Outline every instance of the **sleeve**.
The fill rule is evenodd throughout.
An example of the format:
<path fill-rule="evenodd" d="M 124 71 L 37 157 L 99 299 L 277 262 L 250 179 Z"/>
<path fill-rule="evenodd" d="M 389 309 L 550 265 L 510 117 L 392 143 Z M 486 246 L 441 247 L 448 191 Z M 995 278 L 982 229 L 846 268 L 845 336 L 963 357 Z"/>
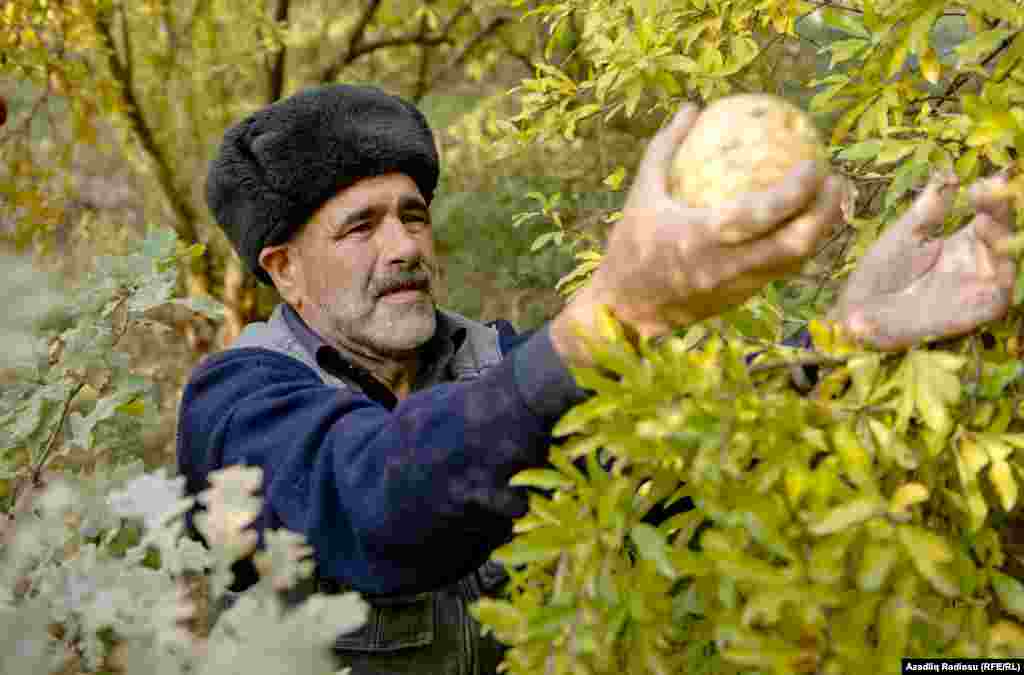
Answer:
<path fill-rule="evenodd" d="M 215 356 L 197 370 L 182 396 L 179 429 L 179 463 L 194 491 L 208 472 L 230 464 L 256 465 L 264 470 L 264 509 L 256 528 L 283 527 L 304 534 L 314 549 L 321 576 L 342 580 L 367 596 L 417 592 L 450 584 L 484 562 L 510 536 L 513 519 L 526 512 L 525 491 L 507 486 L 510 476 L 523 469 L 544 464 L 552 426 L 568 405 L 584 396 L 555 352 L 545 327 L 517 346 L 511 356 L 473 382 L 443 384 L 412 394 L 390 411 L 365 396 L 324 385 L 312 369 L 284 355 L 257 348 L 237 349 Z"/>

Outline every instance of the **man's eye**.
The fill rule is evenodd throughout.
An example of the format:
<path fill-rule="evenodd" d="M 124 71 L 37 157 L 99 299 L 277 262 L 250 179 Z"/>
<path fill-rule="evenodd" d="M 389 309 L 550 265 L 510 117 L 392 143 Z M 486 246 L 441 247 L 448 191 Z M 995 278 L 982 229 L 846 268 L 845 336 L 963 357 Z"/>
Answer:
<path fill-rule="evenodd" d="M 364 223 L 352 227 L 347 230 L 346 234 L 359 233 L 366 232 L 370 231 L 371 227 L 369 223 Z"/>

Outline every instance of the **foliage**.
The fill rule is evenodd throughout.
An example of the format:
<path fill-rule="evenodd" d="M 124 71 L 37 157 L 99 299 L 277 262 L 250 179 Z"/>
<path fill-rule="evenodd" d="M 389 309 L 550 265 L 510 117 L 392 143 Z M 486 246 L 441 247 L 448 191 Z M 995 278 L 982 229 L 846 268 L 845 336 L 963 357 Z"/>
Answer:
<path fill-rule="evenodd" d="M 0 9 L 0 97 L 10 95 L 11 120 L 0 133 L 0 225 L 20 249 L 33 243 L 40 254 L 53 253 L 55 235 L 75 225 L 82 181 L 77 180 L 98 155 L 117 158 L 141 186 L 135 199 L 149 221 L 168 223 L 186 244 L 204 243 L 210 255 L 189 261 L 181 281 L 190 295 L 218 297 L 226 306 L 220 339 L 230 341 L 244 323 L 264 313 L 278 300 L 270 288 L 257 289 L 208 213 L 202 194 L 207 165 L 227 126 L 256 109 L 307 87 L 338 81 L 372 83 L 418 102 L 451 89 L 495 90 L 488 78 L 527 59 L 536 42 L 530 22 L 512 23 L 512 13 L 495 0 L 438 0 L 426 4 L 404 0 L 282 0 L 252 3 L 179 0 L 67 0 L 7 0 Z"/>
<path fill-rule="evenodd" d="M 180 259 L 203 254 L 200 246 L 184 247 L 170 230 L 153 229 L 130 255 L 100 259 L 87 282 L 67 294 L 59 308 L 47 307 L 35 350 L 13 364 L 12 381 L 1 388 L 5 501 L 10 505 L 0 513 L 0 661 L 4 672 L 103 671 L 218 674 L 253 671 L 331 673 L 336 668 L 329 648 L 338 634 L 358 627 L 365 619 L 366 607 L 355 595 L 315 596 L 286 612 L 282 593 L 310 573 L 309 549 L 298 535 L 283 531 L 265 532 L 264 548 L 254 557 L 262 579 L 223 613 L 209 636 L 197 636 L 191 626 L 222 598 L 233 580 L 231 564 L 255 550 L 255 534 L 246 529 L 260 511 L 260 470 L 235 467 L 210 475 L 211 487 L 200 494 L 196 525 L 208 546 L 184 536 L 184 515 L 195 500 L 182 498 L 184 477 L 167 478 L 166 467 L 147 473 L 134 454 L 152 402 L 150 382 L 131 372 L 116 345 L 129 329 L 154 327 L 145 312 L 169 302 L 216 314 L 218 307 L 172 297 Z M 197 577 L 204 592 L 204 613 L 197 610 L 193 588 Z"/>
<path fill-rule="evenodd" d="M 20 244 L 61 221 L 60 180 L 73 145 L 92 139 L 100 112 L 115 121 L 173 212 L 177 235 L 155 229 L 133 255 L 103 259 L 92 277 L 40 321 L 34 351 L 9 355 L 16 368 L 0 390 L 4 509 L 0 615 L 3 671 L 40 672 L 74 661 L 80 668 L 167 672 L 326 671 L 324 644 L 363 615 L 354 597 L 315 598 L 285 616 L 276 593 L 307 573 L 302 542 L 287 533 L 268 534 L 259 584 L 223 615 L 207 639 L 181 630 L 193 614 L 181 585 L 200 571 L 215 602 L 230 582 L 229 564 L 254 546 L 242 529 L 259 508 L 257 474 L 239 468 L 214 477 L 198 522 L 210 549 L 182 537 L 180 481 L 131 462 L 152 407 L 152 386 L 131 372 L 116 345 L 128 329 L 153 327 L 145 312 L 172 299 L 178 264 L 202 261 L 192 181 L 226 122 L 264 102 L 277 54 L 293 58 L 282 91 L 339 76 L 368 82 L 394 77 L 415 94 L 459 69 L 483 83 L 505 59 L 530 61 L 535 71 L 506 98 L 483 96 L 447 117 L 450 200 L 437 203 L 454 220 L 452 247 L 476 225 L 501 222 L 533 239 L 514 246 L 517 269 L 572 293 L 600 262 L 604 230 L 615 222 L 641 144 L 684 99 L 706 102 L 733 91 L 772 91 L 805 103 L 829 137 L 834 168 L 852 180 L 846 225 L 800 280 L 772 284 L 749 304 L 657 343 L 630 346 L 610 316 L 593 346 L 601 368 L 574 373 L 596 395 L 559 421 L 549 467 L 523 472 L 512 481 L 535 490 L 513 541 L 495 553 L 512 568 L 509 598 L 481 601 L 473 611 L 506 643 L 511 673 L 893 672 L 902 656 L 1024 656 L 1024 565 L 1009 551 L 1009 524 L 1019 513 L 1024 427 L 1020 311 L 974 335 L 889 356 L 859 349 L 816 318 L 865 248 L 903 211 L 927 172 L 952 167 L 964 182 L 1015 162 L 1020 149 L 1024 8 L 1008 0 L 805 1 L 801 0 L 507 0 L 527 21 L 511 22 L 498 3 L 429 2 L 419 13 L 401 2 L 361 3 L 368 13 L 343 12 L 341 2 L 304 3 L 284 22 L 258 4 L 192 3 L 12 0 L 0 9 L 1 66 L 22 83 L 1 141 L 0 190 Z M 39 158 L 49 114 L 71 122 L 68 143 L 51 141 L 57 164 Z M 817 384 L 804 396 L 791 389 L 790 374 L 801 364 L 818 369 Z M 780 338 L 804 326 L 814 335 L 811 351 L 777 347 Z M 652 524 L 644 518 L 685 498 L 697 507 Z M 558 179 L 490 180 L 497 168 Z M 492 213 L 469 196 L 509 195 Z M 226 26 L 249 25 L 235 40 L 217 39 Z M 527 246 L 545 257 L 520 267 Z M 959 208 L 944 229 L 959 228 L 966 214 Z M 533 27 L 547 29 L 538 52 Z M 564 274 L 567 253 L 581 264 Z"/>
<path fill-rule="evenodd" d="M 578 382 L 597 393 L 560 420 L 548 468 L 525 471 L 512 481 L 535 489 L 529 513 L 516 524 L 516 537 L 494 555 L 514 568 L 510 598 L 480 602 L 474 611 L 511 649 L 506 659 L 510 673 L 712 672 L 821 673 L 898 672 L 903 656 L 1020 656 L 1024 651 L 1021 566 L 1006 548 L 1024 477 L 1018 311 L 966 338 L 925 345 L 897 355 L 863 351 L 819 319 L 831 293 L 881 231 L 900 215 L 928 173 L 952 168 L 964 184 L 999 168 L 1013 169 L 1024 138 L 1020 59 L 1024 52 L 1024 7 L 1011 2 L 811 2 L 724 0 L 562 0 L 529 7 L 548 26 L 547 58 L 515 92 L 519 113 L 493 126 L 502 143 L 559 148 L 575 142 L 584 154 L 601 155 L 607 127 L 625 120 L 663 119 L 685 100 L 709 101 L 734 91 L 767 91 L 791 96 L 809 107 L 830 140 L 833 167 L 852 182 L 844 227 L 800 280 L 773 284 L 743 307 L 655 343 L 632 346 L 610 315 L 600 336 L 591 336 L 599 368 L 575 371 Z M 599 244 L 561 284 L 570 295 L 600 262 Z M 804 351 L 776 346 L 781 337 L 800 327 L 809 328 L 815 347 Z M 815 367 L 818 381 L 805 396 L 792 387 L 791 372 L 801 364 Z M 696 507 L 651 525 L 644 517 L 689 497 Z M 596 178 L 615 190 L 629 173 L 622 163 Z M 948 234 L 966 222 L 963 195 L 942 233 Z M 802 102 L 787 85 L 796 71 L 812 89 Z M 1010 187 L 1020 197 L 1024 179 L 1015 178 Z"/>

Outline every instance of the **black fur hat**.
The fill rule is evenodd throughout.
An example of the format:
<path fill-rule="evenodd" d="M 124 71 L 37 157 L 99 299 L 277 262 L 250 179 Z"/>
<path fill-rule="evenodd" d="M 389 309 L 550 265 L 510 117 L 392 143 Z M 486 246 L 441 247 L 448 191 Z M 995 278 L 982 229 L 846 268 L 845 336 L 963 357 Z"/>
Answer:
<path fill-rule="evenodd" d="M 217 157 L 211 162 L 206 184 L 206 200 L 215 218 L 243 260 L 261 281 L 272 285 L 271 277 L 258 265 L 261 248 L 286 242 L 331 196 L 361 179 L 396 171 L 410 176 L 429 205 L 439 176 L 438 156 L 431 131 L 423 114 L 411 104 L 374 87 L 338 84 L 308 89 L 259 110 L 227 129 Z"/>

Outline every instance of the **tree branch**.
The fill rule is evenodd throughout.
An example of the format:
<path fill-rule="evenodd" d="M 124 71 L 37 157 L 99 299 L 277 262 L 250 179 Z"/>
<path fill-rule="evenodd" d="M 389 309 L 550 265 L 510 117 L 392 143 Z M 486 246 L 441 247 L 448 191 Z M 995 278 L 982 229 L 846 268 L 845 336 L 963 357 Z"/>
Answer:
<path fill-rule="evenodd" d="M 431 50 L 425 45 L 421 45 L 420 50 L 420 60 L 415 91 L 413 97 L 413 103 L 418 105 L 427 92 L 431 59 Z M 420 36 L 425 35 L 428 28 L 428 22 L 426 14 L 421 17 L 420 28 Z"/>
<path fill-rule="evenodd" d="M 124 2 L 120 2 L 118 6 L 121 28 L 121 40 L 124 50 L 124 55 L 123 66 L 126 82 L 132 83 L 133 79 L 133 71 L 132 44 Z"/>
<path fill-rule="evenodd" d="M 462 6 L 436 35 L 425 35 L 419 29 L 415 32 L 378 38 L 373 40 L 364 40 L 366 28 L 380 0 L 371 0 L 370 5 L 357 24 L 347 49 L 338 59 L 323 70 L 319 78 L 320 82 L 333 82 L 343 69 L 361 57 L 384 48 L 413 45 L 430 46 L 451 42 L 449 32 L 459 18 L 465 14 L 468 8 Z"/>
<path fill-rule="evenodd" d="M 271 103 L 280 99 L 283 94 L 284 84 L 284 76 L 287 46 L 282 45 L 281 48 L 273 58 L 269 75 L 269 81 L 268 102 Z M 277 23 L 282 23 L 287 22 L 290 8 L 290 0 L 278 0 L 274 18 Z"/>
<path fill-rule="evenodd" d="M 962 73 L 956 76 L 943 94 L 936 96 L 929 96 L 919 100 L 938 100 L 941 102 L 946 102 L 952 100 L 954 96 L 970 79 L 970 74 Z M 979 63 L 982 68 L 987 67 L 996 58 L 1009 47 L 1020 32 L 1019 31 L 1008 36 L 987 56 Z"/>
<path fill-rule="evenodd" d="M 357 58 L 354 54 L 356 47 L 362 43 L 367 27 L 380 6 L 381 0 L 368 0 L 366 8 L 357 21 L 350 36 L 346 51 L 336 62 L 325 68 L 320 78 L 321 82 L 330 82 L 335 79 L 343 67 Z"/>
<path fill-rule="evenodd" d="M 851 7 L 827 0 L 808 0 L 809 4 L 822 8 L 829 8 L 859 14 L 863 14 L 863 10 Z"/>
<path fill-rule="evenodd" d="M 156 142 L 153 131 L 147 122 L 136 97 L 126 66 L 118 56 L 112 34 L 109 16 L 100 12 L 96 17 L 95 26 L 108 53 L 108 66 L 114 78 L 121 87 L 127 108 L 126 115 L 132 130 L 138 139 L 144 151 L 155 166 L 157 179 L 176 217 L 174 227 L 179 237 L 187 243 L 198 242 L 196 227 L 197 215 L 189 200 L 175 188 L 175 178 L 170 164 Z"/>
<path fill-rule="evenodd" d="M 431 84 L 431 88 L 441 82 L 445 76 L 463 63 L 475 47 L 509 21 L 509 17 L 501 16 L 493 19 L 479 30 L 476 34 L 471 37 L 434 77 Z"/>

